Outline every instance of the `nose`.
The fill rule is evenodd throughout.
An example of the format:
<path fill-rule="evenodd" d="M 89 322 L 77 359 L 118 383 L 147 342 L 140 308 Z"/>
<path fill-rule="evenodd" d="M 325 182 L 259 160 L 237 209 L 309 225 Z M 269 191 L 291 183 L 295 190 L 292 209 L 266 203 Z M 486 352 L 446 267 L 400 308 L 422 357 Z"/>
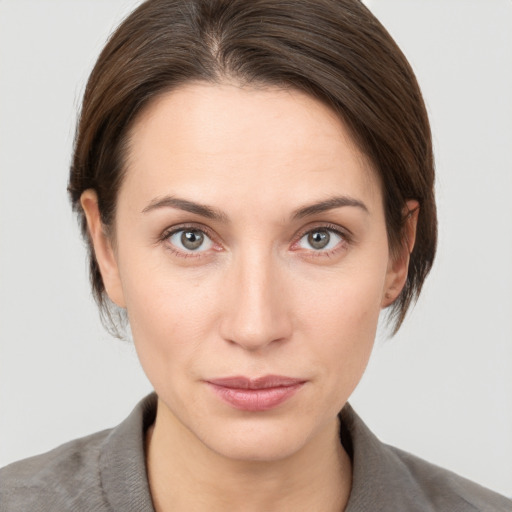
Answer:
<path fill-rule="evenodd" d="M 260 351 L 272 344 L 285 341 L 290 338 L 292 330 L 292 321 L 290 307 L 287 297 L 286 276 L 278 261 L 274 261 L 272 257 L 254 253 L 243 256 L 235 260 L 229 272 L 228 285 L 222 292 L 225 296 L 224 310 L 221 322 L 221 335 L 224 339 L 249 351 Z"/>

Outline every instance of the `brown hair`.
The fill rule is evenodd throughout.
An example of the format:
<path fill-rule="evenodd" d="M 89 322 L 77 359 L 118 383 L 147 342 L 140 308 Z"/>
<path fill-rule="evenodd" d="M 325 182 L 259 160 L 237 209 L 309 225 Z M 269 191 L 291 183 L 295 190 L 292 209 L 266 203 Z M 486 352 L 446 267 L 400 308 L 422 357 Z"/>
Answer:
<path fill-rule="evenodd" d="M 272 85 L 300 90 L 324 102 L 334 110 L 348 126 L 360 148 L 370 160 L 382 183 L 388 236 L 392 252 L 404 243 L 404 206 L 407 199 L 417 199 L 420 205 L 416 243 L 411 256 L 406 285 L 389 311 L 396 333 L 410 305 L 418 296 L 434 259 L 437 235 L 437 225 L 434 192 L 434 166 L 430 128 L 422 95 L 410 65 L 387 31 L 359 0 L 148 0 L 139 6 L 116 30 L 101 53 L 87 83 L 76 136 L 68 190 L 88 245 L 92 288 L 108 329 L 118 332 L 88 234 L 85 217 L 80 205 L 80 196 L 85 189 L 96 189 L 102 222 L 107 228 L 113 225 L 118 191 L 123 178 L 123 158 L 126 151 L 128 131 L 135 118 L 151 99 L 186 82 L 197 80 L 215 83 L 228 79 L 244 84 Z"/>

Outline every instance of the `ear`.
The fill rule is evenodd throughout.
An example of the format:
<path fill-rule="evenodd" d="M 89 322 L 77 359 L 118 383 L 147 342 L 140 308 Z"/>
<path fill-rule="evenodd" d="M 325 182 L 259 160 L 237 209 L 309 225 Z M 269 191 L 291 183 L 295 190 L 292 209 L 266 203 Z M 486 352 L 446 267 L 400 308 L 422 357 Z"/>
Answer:
<path fill-rule="evenodd" d="M 106 234 L 104 226 L 101 221 L 96 191 L 92 189 L 87 189 L 81 194 L 80 202 L 86 217 L 89 235 L 93 245 L 95 255 L 100 271 L 106 292 L 109 297 L 114 303 L 123 308 L 125 307 L 125 303 L 117 261 L 110 237 Z"/>
<path fill-rule="evenodd" d="M 386 276 L 386 281 L 381 306 L 384 308 L 392 304 L 399 295 L 403 288 L 407 278 L 410 256 L 414 248 L 419 210 L 419 203 L 415 200 L 408 200 L 402 212 L 405 224 L 404 223 L 403 234 L 404 239 L 396 254 L 391 255 Z"/>

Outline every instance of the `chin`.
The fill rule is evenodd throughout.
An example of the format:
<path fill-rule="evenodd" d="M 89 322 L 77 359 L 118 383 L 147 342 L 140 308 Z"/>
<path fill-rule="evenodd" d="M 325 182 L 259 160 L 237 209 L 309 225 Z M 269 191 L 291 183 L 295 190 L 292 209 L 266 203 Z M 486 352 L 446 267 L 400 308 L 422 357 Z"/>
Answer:
<path fill-rule="evenodd" d="M 263 435 L 259 434 L 254 436 L 248 435 L 232 438 L 226 442 L 226 440 L 217 441 L 212 439 L 209 448 L 224 457 L 232 460 L 252 462 L 273 462 L 286 459 L 292 456 L 299 451 L 304 446 L 305 442 L 295 439 L 291 439 L 282 433 L 280 436 L 272 435 Z"/>
<path fill-rule="evenodd" d="M 209 429 L 204 436 L 200 434 L 198 436 L 206 447 L 221 456 L 234 460 L 251 462 L 271 462 L 286 459 L 300 452 L 314 435 L 314 426 L 300 424 L 300 418 L 274 418 L 268 417 L 246 418 L 229 421 L 223 420 L 219 422 L 218 426 Z"/>

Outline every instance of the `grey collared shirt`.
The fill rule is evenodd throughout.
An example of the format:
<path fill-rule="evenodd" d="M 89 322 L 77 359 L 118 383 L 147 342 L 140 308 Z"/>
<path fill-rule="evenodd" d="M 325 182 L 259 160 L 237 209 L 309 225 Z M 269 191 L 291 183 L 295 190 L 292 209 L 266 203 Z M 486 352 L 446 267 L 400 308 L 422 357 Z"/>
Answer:
<path fill-rule="evenodd" d="M 69 442 L 47 453 L 12 464 L 0 470 L 0 512 L 66 512 L 70 511 L 113 512 L 154 512 L 146 472 L 144 449 L 145 430 L 153 423 L 156 412 L 156 397 L 153 393 L 141 401 L 127 419 L 117 427 Z M 353 479 L 351 492 L 346 512 L 428 512 L 432 511 L 461 512 L 512 512 L 512 501 L 450 472 L 393 447 L 380 443 L 347 403 L 341 413 L 341 441 L 351 457 L 353 466 Z"/>

